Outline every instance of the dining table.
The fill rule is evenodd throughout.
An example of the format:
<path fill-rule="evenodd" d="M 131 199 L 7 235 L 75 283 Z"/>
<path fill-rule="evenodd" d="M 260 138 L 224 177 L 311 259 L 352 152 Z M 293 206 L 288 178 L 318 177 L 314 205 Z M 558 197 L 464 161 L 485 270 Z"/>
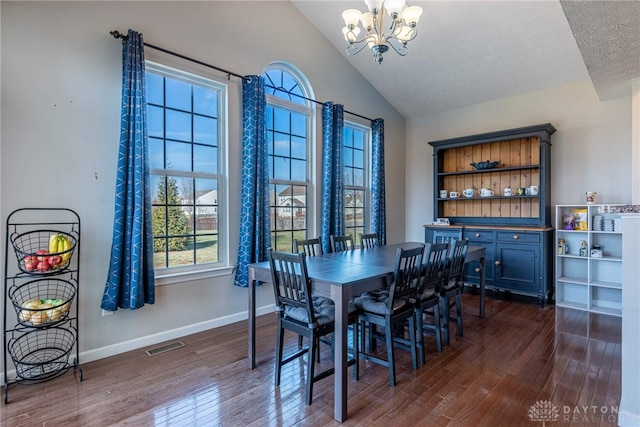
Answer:
<path fill-rule="evenodd" d="M 351 250 L 306 257 L 308 276 L 311 281 L 314 294 L 330 297 L 335 303 L 334 373 L 334 419 L 343 423 L 347 418 L 347 350 L 348 304 L 350 299 L 365 292 L 388 286 L 392 278 L 395 259 L 398 248 L 409 249 L 425 243 L 415 242 L 403 242 L 366 249 L 355 248 Z M 256 304 L 255 287 L 260 283 L 272 283 L 269 261 L 264 261 L 248 265 L 249 292 L 248 313 L 248 357 L 250 370 L 256 367 L 255 337 L 256 321 Z M 465 263 L 478 262 L 480 279 L 479 317 L 484 317 L 485 283 L 484 263 L 487 249 L 477 246 L 469 246 Z"/>

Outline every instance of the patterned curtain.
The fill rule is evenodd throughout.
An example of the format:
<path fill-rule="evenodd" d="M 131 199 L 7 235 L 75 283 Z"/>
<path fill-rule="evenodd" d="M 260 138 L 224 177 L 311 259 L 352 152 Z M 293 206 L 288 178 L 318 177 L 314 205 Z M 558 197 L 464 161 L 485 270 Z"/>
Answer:
<path fill-rule="evenodd" d="M 241 287 L 248 287 L 248 264 L 267 260 L 267 249 L 271 246 L 270 225 L 268 152 L 266 133 L 266 108 L 265 85 L 263 78 L 259 76 L 248 76 L 248 79 L 243 79 L 243 138 L 241 211 L 238 256 L 234 284 Z"/>
<path fill-rule="evenodd" d="M 343 217 L 344 193 L 343 166 L 343 142 L 344 120 L 344 110 L 342 105 L 329 102 L 323 105 L 322 115 L 323 137 L 323 156 L 322 189 L 321 232 L 322 245 L 325 252 L 330 252 L 330 235 L 343 235 L 344 231 Z"/>
<path fill-rule="evenodd" d="M 121 128 L 115 195 L 115 208 L 112 245 L 109 271 L 101 305 L 102 309 L 114 311 L 119 307 L 133 310 L 155 302 L 155 282 L 153 262 L 153 244 L 147 130 L 144 50 L 142 34 L 129 30 L 127 38 L 123 42 L 123 68 L 122 87 Z"/>
<path fill-rule="evenodd" d="M 386 244 L 386 215 L 385 192 L 385 172 L 384 149 L 384 120 L 379 118 L 371 121 L 372 133 L 372 154 L 371 177 L 372 184 L 371 191 L 372 196 L 371 205 L 371 232 L 377 233 L 380 239 L 380 244 Z"/>

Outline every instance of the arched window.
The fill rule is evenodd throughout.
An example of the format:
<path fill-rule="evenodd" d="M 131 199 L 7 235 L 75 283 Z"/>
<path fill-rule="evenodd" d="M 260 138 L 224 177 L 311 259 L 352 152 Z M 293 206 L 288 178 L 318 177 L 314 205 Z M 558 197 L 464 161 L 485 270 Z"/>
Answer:
<path fill-rule="evenodd" d="M 269 147 L 271 218 L 272 247 L 277 250 L 293 251 L 293 239 L 306 239 L 310 226 L 309 221 L 310 215 L 313 211 L 313 199 L 311 181 L 311 175 L 313 160 L 313 138 L 312 134 L 315 106 L 310 85 L 302 73 L 290 64 L 279 62 L 269 65 L 263 75 L 266 82 L 267 104 L 267 139 Z M 296 206 L 296 214 L 292 215 L 292 206 Z"/>

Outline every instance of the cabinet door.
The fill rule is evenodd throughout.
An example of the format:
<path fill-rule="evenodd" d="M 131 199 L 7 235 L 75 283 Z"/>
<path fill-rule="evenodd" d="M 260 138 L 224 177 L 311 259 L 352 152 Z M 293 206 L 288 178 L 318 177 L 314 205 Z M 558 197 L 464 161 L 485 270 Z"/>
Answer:
<path fill-rule="evenodd" d="M 486 287 L 492 286 L 494 282 L 494 231 L 470 229 L 465 229 L 463 233 L 463 238 L 469 239 L 469 245 L 483 247 L 486 249 L 485 268 L 485 283 Z M 465 277 L 465 281 L 470 283 L 479 284 L 480 274 L 474 270 L 478 267 L 477 263 L 466 263 L 464 273 Z"/>
<path fill-rule="evenodd" d="M 519 293 L 540 295 L 544 295 L 540 273 L 540 246 L 536 245 L 503 243 L 496 243 L 495 271 L 495 285 L 498 287 L 512 290 Z"/>

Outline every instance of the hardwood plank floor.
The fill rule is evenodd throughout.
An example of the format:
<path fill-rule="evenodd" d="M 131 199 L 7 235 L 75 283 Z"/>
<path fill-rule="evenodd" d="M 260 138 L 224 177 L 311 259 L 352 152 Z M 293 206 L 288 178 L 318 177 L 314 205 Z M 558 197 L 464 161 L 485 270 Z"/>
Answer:
<path fill-rule="evenodd" d="M 409 353 L 398 349 L 397 387 L 390 387 L 387 368 L 361 360 L 360 381 L 348 380 L 349 417 L 344 426 L 541 426 L 543 420 L 554 426 L 616 426 L 620 395 L 621 319 L 546 305 L 542 310 L 530 301 L 509 301 L 487 298 L 486 319 L 477 318 L 477 296 L 464 294 L 464 337 L 452 336 L 451 346 L 437 354 L 433 338 L 427 337 L 427 364 L 413 372 Z M 304 404 L 305 388 L 304 364 L 293 362 L 284 369 L 280 388 L 273 385 L 275 330 L 274 314 L 257 318 L 257 358 L 259 365 L 255 370 L 248 370 L 246 321 L 181 338 L 186 347 L 151 356 L 141 349 L 82 365 L 85 380 L 79 382 L 72 371 L 50 382 L 34 385 L 10 385 L 8 404 L 0 404 L 0 425 L 8 427 L 58 426 L 315 426 L 338 425 L 333 419 L 333 378 L 316 383 L 311 407 Z M 330 347 L 322 346 L 321 365 L 328 366 L 331 356 Z M 296 338 L 290 334 L 285 345 L 292 350 L 296 345 Z M 529 410 L 541 409 L 536 418 L 529 418 Z"/>

